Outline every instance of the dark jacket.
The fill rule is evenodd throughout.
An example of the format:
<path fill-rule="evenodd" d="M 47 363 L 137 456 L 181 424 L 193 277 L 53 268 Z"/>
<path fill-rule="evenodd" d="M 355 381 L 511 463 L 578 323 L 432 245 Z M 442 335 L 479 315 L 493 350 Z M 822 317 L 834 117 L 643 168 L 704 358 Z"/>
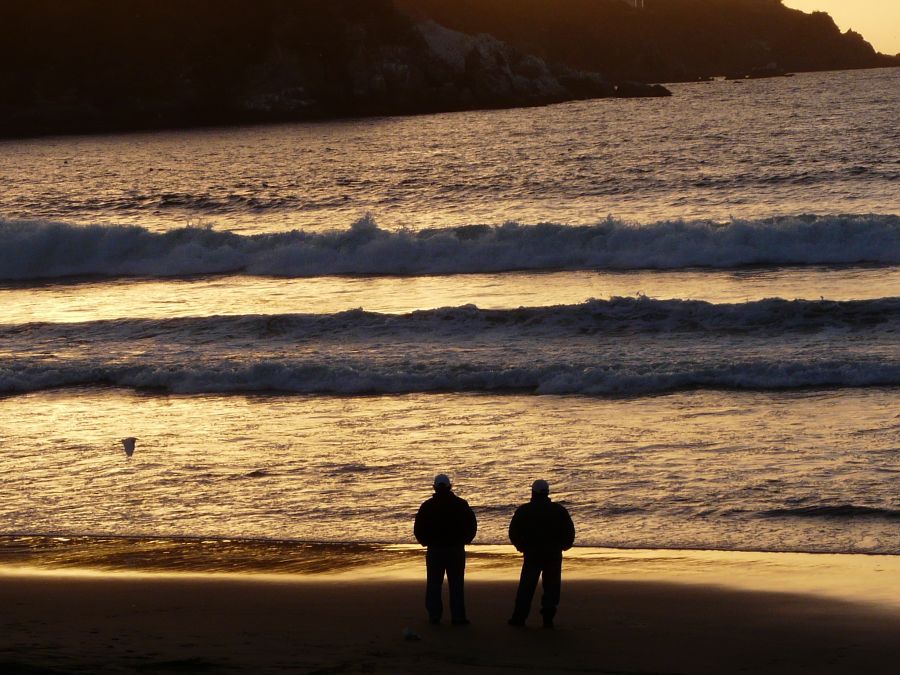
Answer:
<path fill-rule="evenodd" d="M 418 542 L 424 546 L 443 545 L 466 545 L 474 539 L 477 529 L 476 517 L 466 500 L 457 496 L 450 491 L 441 491 L 436 493 L 422 504 L 416 516 L 414 530 L 414 534 Z"/>
<path fill-rule="evenodd" d="M 573 522 L 567 510 L 562 505 L 552 502 L 548 496 L 533 496 L 531 501 L 519 507 L 512 518 L 509 528 L 509 537 L 516 549 L 527 554 L 543 555 L 558 554 L 572 547 L 575 537 L 575 530 Z"/>

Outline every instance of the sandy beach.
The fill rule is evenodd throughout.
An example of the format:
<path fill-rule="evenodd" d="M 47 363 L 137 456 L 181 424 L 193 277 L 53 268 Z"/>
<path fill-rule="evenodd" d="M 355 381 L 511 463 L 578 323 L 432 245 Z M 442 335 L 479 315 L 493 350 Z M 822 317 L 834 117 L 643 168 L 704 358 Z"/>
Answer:
<path fill-rule="evenodd" d="M 620 552 L 617 559 L 574 560 L 564 586 L 557 630 L 543 631 L 535 615 L 525 630 L 506 626 L 515 586 L 515 556 L 471 564 L 466 594 L 472 626 L 428 625 L 422 608 L 423 584 L 416 558 L 386 565 L 321 574 L 185 574 L 4 568 L 0 575 L 0 671 L 36 673 L 100 672 L 497 673 L 531 672 L 666 673 L 894 673 L 900 656 L 900 607 L 895 602 L 896 564 L 890 557 L 656 552 Z M 791 578 L 810 581 L 814 567 L 820 570 L 817 592 L 791 590 Z M 887 602 L 875 601 L 880 586 Z"/>

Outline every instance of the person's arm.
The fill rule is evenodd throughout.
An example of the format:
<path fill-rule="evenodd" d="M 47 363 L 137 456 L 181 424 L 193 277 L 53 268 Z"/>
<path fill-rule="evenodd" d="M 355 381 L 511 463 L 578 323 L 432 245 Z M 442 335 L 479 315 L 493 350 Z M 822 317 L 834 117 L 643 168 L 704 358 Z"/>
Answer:
<path fill-rule="evenodd" d="M 472 508 L 465 501 L 466 522 L 465 539 L 467 544 L 471 543 L 475 538 L 477 531 L 477 518 Z"/>
<path fill-rule="evenodd" d="M 521 511 L 517 509 L 509 525 L 509 539 L 518 551 L 523 551 L 525 542 L 522 522 L 523 518 Z"/>
<path fill-rule="evenodd" d="M 415 518 L 414 529 L 414 535 L 417 541 L 423 546 L 428 546 L 428 533 L 429 529 L 427 519 L 428 521 L 426 503 L 421 505 Z"/>
<path fill-rule="evenodd" d="M 561 544 L 562 550 L 569 550 L 573 546 L 575 538 L 575 527 L 570 515 L 564 507 L 560 506 L 562 525 L 561 529 L 562 533 Z"/>

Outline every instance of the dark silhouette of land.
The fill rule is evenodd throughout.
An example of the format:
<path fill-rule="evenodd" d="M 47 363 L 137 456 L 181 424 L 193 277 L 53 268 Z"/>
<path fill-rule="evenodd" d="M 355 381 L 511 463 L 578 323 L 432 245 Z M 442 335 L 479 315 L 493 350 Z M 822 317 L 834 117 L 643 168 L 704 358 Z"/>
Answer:
<path fill-rule="evenodd" d="M 517 107 L 604 96 L 669 95 L 665 89 L 625 83 L 621 89 L 601 76 L 554 65 L 509 48 L 490 36 L 464 36 L 431 23 L 421 26 L 387 0 L 80 0 L 4 0 L 0 5 L 0 136 L 267 122 L 354 116 L 407 114 L 485 108 Z"/>
<path fill-rule="evenodd" d="M 211 125 L 257 123 L 379 115 L 395 115 L 540 105 L 587 98 L 665 96 L 670 92 L 649 82 L 697 80 L 717 75 L 764 77 L 799 71 L 898 66 L 900 58 L 880 55 L 856 32 L 841 33 L 827 13 L 806 14 L 784 7 L 779 0 L 646 0 L 646 9 L 636 10 L 621 0 L 252 0 L 5 0 L 0 5 L 0 137 Z"/>
<path fill-rule="evenodd" d="M 397 4 L 417 17 L 429 17 L 449 27 L 472 33 L 487 32 L 519 49 L 574 67 L 603 73 L 610 78 L 657 82 L 690 81 L 709 77 L 775 74 L 791 71 L 812 71 L 900 66 L 900 56 L 879 55 L 861 35 L 850 30 L 842 34 L 830 16 L 820 11 L 810 14 L 785 7 L 780 0 L 645 0 L 645 9 L 638 10 L 619 0 L 414 0 L 397 0 Z"/>

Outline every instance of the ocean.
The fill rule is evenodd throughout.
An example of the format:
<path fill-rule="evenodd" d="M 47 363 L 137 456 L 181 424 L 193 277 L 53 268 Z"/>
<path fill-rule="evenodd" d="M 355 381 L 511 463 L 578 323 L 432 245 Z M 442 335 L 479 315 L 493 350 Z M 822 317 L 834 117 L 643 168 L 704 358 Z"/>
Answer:
<path fill-rule="evenodd" d="M 272 126 L 0 141 L 0 535 L 9 549 L 42 542 L 126 537 L 357 544 L 411 544 L 413 516 L 437 472 L 448 473 L 479 515 L 478 544 L 504 544 L 509 519 L 535 478 L 545 478 L 575 518 L 578 546 L 900 554 L 900 125 L 900 68 L 760 80 L 672 85 L 672 99 L 586 101 L 539 108 Z M 137 437 L 135 455 L 126 458 L 120 440 Z"/>

